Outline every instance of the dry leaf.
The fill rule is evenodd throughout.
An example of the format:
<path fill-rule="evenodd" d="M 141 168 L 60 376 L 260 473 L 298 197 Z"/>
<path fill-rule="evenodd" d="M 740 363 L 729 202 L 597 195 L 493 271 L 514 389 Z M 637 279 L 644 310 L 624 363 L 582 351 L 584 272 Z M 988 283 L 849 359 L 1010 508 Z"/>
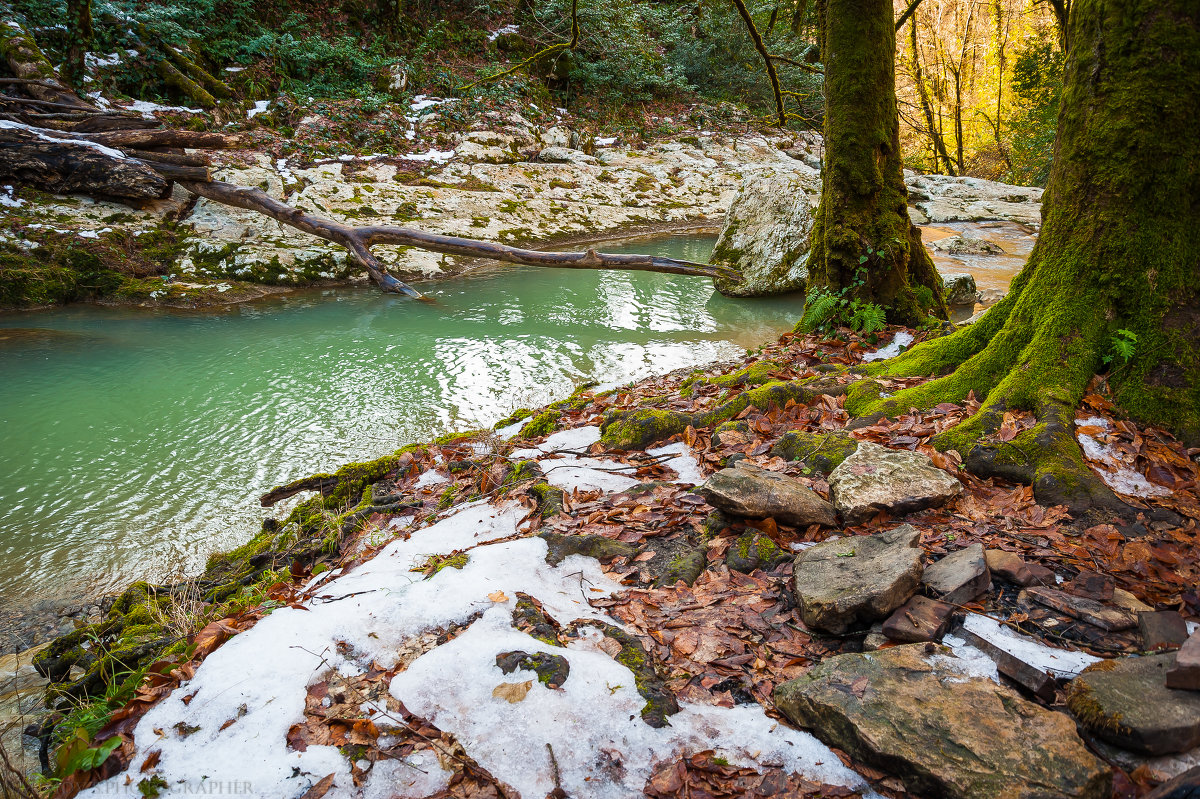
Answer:
<path fill-rule="evenodd" d="M 526 696 L 532 686 L 532 680 L 519 683 L 502 683 L 496 686 L 492 693 L 493 697 L 501 698 L 511 703 L 516 703 L 522 701 Z"/>
<path fill-rule="evenodd" d="M 507 595 L 502 590 L 498 590 L 489 594 L 488 595 L 488 599 L 495 603 L 503 603 L 508 601 Z"/>

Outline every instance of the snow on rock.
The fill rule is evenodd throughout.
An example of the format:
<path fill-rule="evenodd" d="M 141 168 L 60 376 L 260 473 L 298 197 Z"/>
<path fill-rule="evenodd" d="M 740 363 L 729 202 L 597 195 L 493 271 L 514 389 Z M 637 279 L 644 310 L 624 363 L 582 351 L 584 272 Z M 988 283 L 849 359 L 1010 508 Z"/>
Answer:
<path fill-rule="evenodd" d="M 511 424 L 493 431 L 497 437 L 503 440 L 509 440 L 516 436 L 528 421 L 528 419 L 521 419 Z"/>
<path fill-rule="evenodd" d="M 435 470 L 431 469 L 422 473 L 418 478 L 415 485 L 415 489 L 421 489 L 430 486 L 444 483 L 450 481 L 448 477 Z"/>
<path fill-rule="evenodd" d="M 437 163 L 444 163 L 452 159 L 457 152 L 453 149 L 446 151 L 440 151 L 435 148 L 431 148 L 430 150 L 424 153 L 413 153 L 401 155 L 400 157 L 407 160 L 420 161 L 425 161 Z"/>
<path fill-rule="evenodd" d="M 181 112 L 193 114 L 199 114 L 204 113 L 202 109 L 179 106 L 168 106 L 142 100 L 136 100 L 124 107 L 129 110 L 141 113 L 144 119 L 154 119 L 154 112 Z"/>
<path fill-rule="evenodd" d="M 519 26 L 514 24 L 508 24 L 488 33 L 488 41 L 493 42 L 501 36 L 520 32 L 519 31 Z"/>
<path fill-rule="evenodd" d="M 862 779 L 843 767 L 835 755 L 809 735 L 780 726 L 756 707 L 722 708 L 684 704 L 667 728 L 655 730 L 640 720 L 641 700 L 630 672 L 600 651 L 596 635 L 583 637 L 566 648 L 546 645 L 511 627 L 516 592 L 530 593 L 558 621 L 614 621 L 586 602 L 621 590 L 592 559 L 574 555 L 553 568 L 545 563 L 546 543 L 538 538 L 498 541 L 516 535 L 525 508 L 474 502 L 388 546 L 352 572 L 316 585 L 304 609 L 280 608 L 212 653 L 187 681 L 145 715 L 134 730 L 136 750 L 128 770 L 80 794 L 86 797 L 137 796 L 142 765 L 156 751 L 158 775 L 176 792 L 211 793 L 217 783 L 241 786 L 239 792 L 261 797 L 298 796 L 327 775 L 334 774 L 334 786 L 325 796 L 425 796 L 444 788 L 448 775 L 433 760 L 375 765 L 360 792 L 352 787 L 349 760 L 334 747 L 310 744 L 304 753 L 288 749 L 287 730 L 303 719 L 307 687 L 334 669 L 345 676 L 362 673 L 370 664 L 393 668 L 403 645 L 417 635 L 478 619 L 457 637 L 419 657 L 393 679 L 389 691 L 407 706 L 458 737 L 470 755 L 525 796 L 545 796 L 554 787 L 544 743 L 554 743 L 564 789 L 572 796 L 619 797 L 637 794 L 657 764 L 708 748 L 738 764 L 772 763 L 822 781 L 862 788 Z M 496 685 L 529 678 L 527 674 L 503 675 L 495 664 L 496 654 L 515 649 L 561 653 L 571 664 L 570 677 L 559 691 L 536 683 L 524 701 L 512 704 L 491 695 Z M 412 570 L 434 554 L 467 549 L 469 558 L 463 569 L 444 568 L 427 580 Z"/>
<path fill-rule="evenodd" d="M 1052 648 L 1032 638 L 1020 634 L 1004 626 L 992 618 L 975 614 L 967 614 L 963 624 L 964 628 L 1018 659 L 1038 669 L 1060 678 L 1073 679 L 1085 668 L 1101 659 L 1083 652 Z"/>
<path fill-rule="evenodd" d="M 862 360 L 866 362 L 891 358 L 896 356 L 900 353 L 902 349 L 912 344 L 914 337 L 912 334 L 906 331 L 901 331 L 896 334 L 891 342 L 887 345 L 875 351 L 865 354 Z"/>
<path fill-rule="evenodd" d="M 0 206 L 11 208 L 18 208 L 25 205 L 25 201 L 14 196 L 14 187 L 11 185 L 0 185 Z"/>
<path fill-rule="evenodd" d="M 1172 493 L 1170 489 L 1150 482 L 1141 474 L 1131 467 L 1131 460 L 1116 448 L 1097 437 L 1081 430 L 1076 435 L 1086 458 L 1100 467 L 1095 469 L 1106 484 L 1114 491 L 1120 494 L 1141 497 L 1166 496 Z M 1111 430 L 1108 420 L 1101 417 L 1092 417 L 1075 421 L 1078 428 L 1101 427 L 1106 433 Z"/>

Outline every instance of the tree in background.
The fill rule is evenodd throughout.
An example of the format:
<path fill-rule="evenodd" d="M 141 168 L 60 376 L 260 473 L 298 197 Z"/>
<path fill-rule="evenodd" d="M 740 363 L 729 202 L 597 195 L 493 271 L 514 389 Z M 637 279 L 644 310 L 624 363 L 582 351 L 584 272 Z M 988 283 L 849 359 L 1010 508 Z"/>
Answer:
<path fill-rule="evenodd" d="M 1070 12 L 1065 80 L 1053 162 L 1043 208 L 1043 230 L 1029 259 L 1005 298 L 976 323 L 952 335 L 925 343 L 868 371 L 875 376 L 942 376 L 884 400 L 871 380 L 855 385 L 846 406 L 856 413 L 898 413 L 962 400 L 970 391 L 984 400 L 977 415 L 933 439 L 939 450 L 957 449 L 973 472 L 1032 483 L 1039 502 L 1119 506 L 1119 501 L 1085 464 L 1074 434 L 1075 410 L 1094 376 L 1103 372 L 1117 403 L 1138 421 L 1167 426 L 1192 445 L 1200 441 L 1200 177 L 1200 116 L 1200 5 L 1194 0 L 1076 0 Z M 1008 411 L 1032 411 L 1037 424 L 1006 443 L 992 438 Z"/>
<path fill-rule="evenodd" d="M 821 59 L 825 69 L 824 171 L 821 197 L 812 233 L 808 264 L 810 292 L 804 325 L 814 326 L 827 309 L 836 309 L 839 319 L 861 329 L 877 326 L 878 320 L 853 319 L 873 306 L 882 309 L 891 323 L 921 326 L 932 315 L 943 318 L 947 315 L 938 274 L 907 212 L 907 191 L 903 180 L 895 81 L 895 21 L 890 0 L 825 0 L 819 2 Z"/>

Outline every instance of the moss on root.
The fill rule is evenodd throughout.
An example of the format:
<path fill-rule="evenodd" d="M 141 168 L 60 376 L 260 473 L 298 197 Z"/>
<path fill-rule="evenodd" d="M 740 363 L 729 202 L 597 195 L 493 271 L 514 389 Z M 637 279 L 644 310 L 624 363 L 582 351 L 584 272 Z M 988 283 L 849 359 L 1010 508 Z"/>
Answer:
<path fill-rule="evenodd" d="M 855 452 L 858 445 L 857 440 L 844 431 L 832 431 L 824 433 L 814 433 L 803 431 L 790 431 L 779 438 L 770 453 L 790 461 L 802 461 L 811 469 L 826 474 L 830 473 L 847 458 Z"/>
<path fill-rule="evenodd" d="M 633 673 L 636 690 L 647 701 L 641 712 L 642 719 L 651 727 L 660 728 L 668 725 L 667 717 L 678 712 L 680 708 L 674 696 L 656 667 L 654 661 L 636 637 L 612 625 L 588 622 L 588 626 L 598 627 L 605 637 L 612 639 L 622 647 L 614 659 Z"/>
<path fill-rule="evenodd" d="M 685 397 L 690 397 L 700 386 L 711 385 L 728 389 L 749 386 L 756 386 L 764 384 L 776 379 L 774 375 L 784 368 L 781 364 L 768 360 L 759 360 L 740 370 L 728 374 L 713 376 L 706 376 L 702 374 L 691 376 L 682 384 L 680 394 Z"/>

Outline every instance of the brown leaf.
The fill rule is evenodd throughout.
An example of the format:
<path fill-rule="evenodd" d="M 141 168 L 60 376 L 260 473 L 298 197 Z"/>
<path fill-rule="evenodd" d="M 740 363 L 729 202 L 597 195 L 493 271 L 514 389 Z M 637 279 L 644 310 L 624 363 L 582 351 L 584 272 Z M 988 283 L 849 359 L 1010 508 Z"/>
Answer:
<path fill-rule="evenodd" d="M 161 757 L 161 750 L 156 749 L 149 752 L 139 771 L 145 773 L 154 769 L 157 765 Z"/>
<path fill-rule="evenodd" d="M 510 703 L 517 703 L 523 701 L 532 686 L 532 680 L 519 683 L 501 683 L 494 688 L 492 693 L 493 697 L 504 699 Z"/>
<path fill-rule="evenodd" d="M 330 773 L 315 784 L 299 798 L 302 799 L 322 799 L 330 789 L 334 787 L 334 773 Z"/>

